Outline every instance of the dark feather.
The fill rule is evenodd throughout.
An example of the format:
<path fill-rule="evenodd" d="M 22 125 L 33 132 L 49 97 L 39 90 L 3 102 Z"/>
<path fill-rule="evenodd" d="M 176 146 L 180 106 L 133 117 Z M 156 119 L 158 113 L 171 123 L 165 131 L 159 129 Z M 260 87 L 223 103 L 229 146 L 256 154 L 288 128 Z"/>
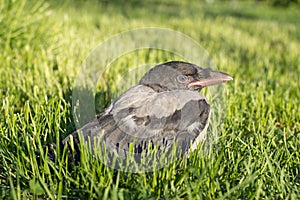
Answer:
<path fill-rule="evenodd" d="M 147 150 L 150 144 L 156 145 L 165 150 L 166 151 L 171 149 L 173 144 L 176 142 L 181 149 L 182 153 L 187 153 L 192 142 L 196 140 L 197 136 L 202 133 L 209 119 L 209 115 L 210 107 L 205 98 L 199 93 L 192 98 L 185 98 L 187 100 L 184 104 L 185 99 L 178 99 L 176 93 L 172 92 L 173 101 L 180 101 L 182 105 L 174 111 L 169 111 L 170 115 L 159 117 L 148 112 L 141 115 L 141 109 L 145 109 L 140 102 L 135 101 L 133 105 L 127 105 L 127 109 L 118 110 L 115 106 L 121 106 L 118 101 L 122 101 L 122 97 L 118 100 L 114 104 L 110 111 L 105 111 L 101 113 L 91 122 L 87 124 L 67 138 L 62 141 L 63 145 L 68 144 L 71 136 L 77 143 L 78 137 L 78 132 L 82 132 L 84 141 L 91 141 L 92 150 L 95 142 L 100 143 L 103 148 L 105 147 L 111 157 L 115 151 L 120 152 L 121 150 L 124 155 L 129 149 L 129 144 L 134 143 L 134 150 L 137 155 L 142 152 Z M 168 94 L 157 95 L 155 98 L 163 98 L 163 96 Z M 186 91 L 177 91 L 177 93 L 183 93 Z M 79 156 L 79 151 L 74 153 Z M 156 105 L 151 102 L 150 105 Z M 149 99 L 152 95 L 148 95 Z M 157 101 L 157 99 L 153 99 L 153 101 Z M 114 112 L 116 109 L 119 112 Z M 72 148 L 69 148 L 70 153 Z M 154 95 L 158 93 L 152 93 Z"/>

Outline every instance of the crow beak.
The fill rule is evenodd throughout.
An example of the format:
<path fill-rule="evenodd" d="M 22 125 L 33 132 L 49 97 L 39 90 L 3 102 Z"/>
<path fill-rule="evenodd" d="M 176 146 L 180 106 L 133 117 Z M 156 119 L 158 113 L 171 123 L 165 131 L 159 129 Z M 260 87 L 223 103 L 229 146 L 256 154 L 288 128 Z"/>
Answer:
<path fill-rule="evenodd" d="M 225 73 L 211 70 L 212 69 L 199 69 L 198 74 L 198 76 L 195 80 L 190 83 L 189 82 L 189 87 L 193 87 L 197 86 L 202 88 L 204 87 L 222 83 L 225 82 L 233 80 L 233 78 L 229 75 Z"/>

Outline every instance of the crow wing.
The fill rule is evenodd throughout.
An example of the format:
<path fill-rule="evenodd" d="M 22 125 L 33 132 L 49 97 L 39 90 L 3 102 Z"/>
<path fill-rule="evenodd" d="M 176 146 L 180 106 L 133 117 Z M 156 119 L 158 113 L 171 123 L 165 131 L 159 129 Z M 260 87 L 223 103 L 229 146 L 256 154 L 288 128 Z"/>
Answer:
<path fill-rule="evenodd" d="M 138 85 L 130 89 L 113 102 L 108 108 L 101 113 L 93 120 L 74 133 L 63 140 L 63 144 L 67 143 L 71 137 L 75 138 L 75 143 L 78 143 L 78 132 L 82 132 L 84 140 L 90 142 L 92 146 L 101 138 L 101 144 L 105 143 L 106 147 L 111 154 L 114 151 L 128 151 L 130 144 L 134 142 L 134 153 L 140 153 L 148 148 L 149 143 L 168 149 L 176 142 L 181 149 L 183 153 L 187 153 L 190 147 L 191 143 L 195 144 L 204 138 L 205 131 L 209 122 L 210 112 L 210 106 L 205 97 L 198 92 L 187 90 L 178 90 L 166 91 L 157 93 L 152 88 L 142 85 Z"/>

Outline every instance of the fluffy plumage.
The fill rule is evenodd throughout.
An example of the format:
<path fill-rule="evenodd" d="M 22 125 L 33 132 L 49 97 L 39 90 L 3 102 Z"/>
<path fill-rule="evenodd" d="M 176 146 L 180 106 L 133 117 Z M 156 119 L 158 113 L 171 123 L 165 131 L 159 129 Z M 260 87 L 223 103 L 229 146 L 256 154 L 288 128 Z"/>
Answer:
<path fill-rule="evenodd" d="M 78 133 L 82 133 L 84 141 L 90 143 L 91 149 L 95 148 L 94 144 L 102 145 L 111 156 L 115 153 L 125 156 L 128 152 L 131 143 L 133 144 L 135 157 L 138 160 L 142 152 L 145 152 L 150 144 L 156 146 L 163 151 L 169 151 L 173 146 L 176 143 L 179 148 L 181 153 L 185 154 L 196 148 L 197 144 L 205 138 L 205 132 L 209 122 L 210 114 L 210 106 L 206 98 L 199 92 L 203 87 L 231 80 L 233 79 L 227 74 L 209 69 L 204 69 L 190 63 L 175 61 L 170 62 L 158 65 L 148 71 L 140 81 L 139 85 L 133 87 L 128 90 L 118 98 L 107 108 L 95 117 L 94 120 L 88 123 L 62 141 L 62 146 L 68 145 L 70 153 L 78 161 L 80 153 Z M 54 158 L 54 143 L 49 149 L 49 158 Z M 70 144 L 70 138 L 73 138 L 73 145 Z"/>

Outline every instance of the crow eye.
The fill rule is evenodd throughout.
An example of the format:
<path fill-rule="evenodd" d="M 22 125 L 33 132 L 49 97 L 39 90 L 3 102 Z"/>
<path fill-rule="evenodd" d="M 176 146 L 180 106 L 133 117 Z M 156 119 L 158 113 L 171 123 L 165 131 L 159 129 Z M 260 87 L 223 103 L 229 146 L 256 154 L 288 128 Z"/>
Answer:
<path fill-rule="evenodd" d="M 178 79 L 178 81 L 183 83 L 186 82 L 187 78 L 185 75 L 179 75 L 177 79 Z"/>

